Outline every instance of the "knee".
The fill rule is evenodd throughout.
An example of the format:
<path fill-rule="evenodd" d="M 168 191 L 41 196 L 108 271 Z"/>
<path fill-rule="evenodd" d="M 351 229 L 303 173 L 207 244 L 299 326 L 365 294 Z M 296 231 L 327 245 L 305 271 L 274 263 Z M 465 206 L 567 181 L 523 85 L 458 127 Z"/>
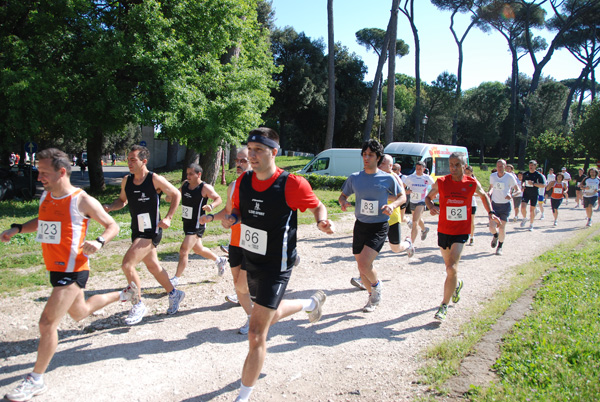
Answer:
<path fill-rule="evenodd" d="M 454 265 L 450 265 L 452 266 L 446 266 L 446 272 L 448 277 L 455 277 L 457 274 L 457 267 Z"/>
<path fill-rule="evenodd" d="M 248 334 L 249 345 L 249 349 L 251 350 L 255 350 L 265 346 L 266 344 L 266 336 L 259 329 L 253 328 L 250 326 Z"/>
<path fill-rule="evenodd" d="M 44 314 L 40 318 L 39 322 L 39 326 L 40 334 L 43 336 L 50 334 L 54 331 L 55 331 L 55 323 L 51 320 Z"/>

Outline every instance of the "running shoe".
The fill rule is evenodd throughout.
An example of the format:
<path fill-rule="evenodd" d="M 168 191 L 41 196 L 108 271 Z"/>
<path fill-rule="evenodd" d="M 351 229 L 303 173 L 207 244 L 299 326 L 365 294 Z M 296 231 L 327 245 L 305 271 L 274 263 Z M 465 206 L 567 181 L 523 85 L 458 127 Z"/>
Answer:
<path fill-rule="evenodd" d="M 553 224 L 555 226 L 559 225 L 558 224 L 556 220 L 555 220 Z"/>
<path fill-rule="evenodd" d="M 531 232 L 533 232 L 533 225 L 530 225 L 529 229 L 527 229 Z"/>
<path fill-rule="evenodd" d="M 237 294 L 233 294 L 231 295 L 226 295 L 225 298 L 226 301 L 234 304 L 238 304 L 239 306 L 239 302 Z"/>
<path fill-rule="evenodd" d="M 139 304 L 140 300 L 138 289 L 135 283 L 132 281 L 127 287 L 122 290 L 119 296 L 119 297 L 122 302 L 131 301 L 133 305 Z"/>
<path fill-rule="evenodd" d="M 498 236 L 493 236 L 491 243 L 491 247 L 493 248 L 497 248 L 496 247 L 498 243 Z"/>
<path fill-rule="evenodd" d="M 520 224 L 520 227 L 525 227 L 525 226 L 527 222 L 527 218 L 523 218 Z"/>
<path fill-rule="evenodd" d="M 591 217 L 589 220 L 588 218 L 588 221 L 586 225 L 586 227 L 591 227 L 592 223 Z"/>
<path fill-rule="evenodd" d="M 537 215 L 540 211 L 538 207 L 537 208 L 536 206 L 535 211 L 534 217 L 537 216 Z"/>
<path fill-rule="evenodd" d="M 326 295 L 323 291 L 319 290 L 312 295 L 311 299 L 315 302 L 316 306 L 313 310 L 309 312 L 307 311 L 310 323 L 315 323 L 321 319 L 322 313 L 322 307 L 326 300 Z"/>
<path fill-rule="evenodd" d="M 173 287 L 177 287 L 179 284 L 179 277 L 175 276 L 171 278 L 170 279 L 170 283 L 171 283 Z"/>
<path fill-rule="evenodd" d="M 370 296 L 367 303 L 363 308 L 363 312 L 367 313 L 372 312 L 376 309 L 377 306 L 372 304 Z"/>
<path fill-rule="evenodd" d="M 540 219 L 540 220 L 544 220 L 545 216 L 544 213 L 542 213 Z"/>
<path fill-rule="evenodd" d="M 457 286 L 454 292 L 453 291 L 452 299 L 453 303 L 458 303 L 460 300 L 460 293 L 463 287 L 463 283 L 464 284 L 462 280 L 459 280 L 457 284 Z"/>
<path fill-rule="evenodd" d="M 413 223 L 411 219 L 410 219 L 406 222 L 409 228 L 412 229 L 412 225 Z"/>
<path fill-rule="evenodd" d="M 412 258 L 413 257 L 415 252 L 415 248 L 409 236 L 408 235 L 405 239 L 410 245 L 408 249 L 406 250 L 408 258 Z"/>
<path fill-rule="evenodd" d="M 43 381 L 36 383 L 31 375 L 27 375 L 27 377 L 13 390 L 3 397 L 9 401 L 16 402 L 29 401 L 35 396 L 40 395 L 48 390 L 48 388 Z"/>
<path fill-rule="evenodd" d="M 298 255 L 297 254 L 296 259 L 293 265 L 295 267 L 297 267 L 300 263 L 300 259 L 301 261 L 300 255 Z"/>
<path fill-rule="evenodd" d="M 362 282 L 362 279 L 359 277 L 353 277 L 350 282 L 352 285 L 360 289 L 361 290 L 366 290 L 366 288 Z"/>
<path fill-rule="evenodd" d="M 229 245 L 220 245 L 220 250 L 225 253 L 228 254 L 229 254 Z"/>
<path fill-rule="evenodd" d="M 424 241 L 427 237 L 428 233 L 430 230 L 429 228 L 425 228 L 425 230 L 422 230 L 421 233 L 421 240 Z"/>
<path fill-rule="evenodd" d="M 249 325 L 250 317 L 249 315 L 245 323 L 242 327 L 239 328 L 238 333 L 243 335 L 247 335 L 249 331 Z"/>
<path fill-rule="evenodd" d="M 446 318 L 448 305 L 442 304 L 439 308 L 435 315 L 434 314 L 434 319 L 438 320 L 439 321 L 444 321 Z"/>
<path fill-rule="evenodd" d="M 217 257 L 216 261 L 215 261 L 218 271 L 218 276 L 223 276 L 225 272 L 225 268 L 228 261 L 229 260 L 225 257 Z"/>
<path fill-rule="evenodd" d="M 380 303 L 382 295 L 382 285 L 380 281 L 377 286 L 373 286 L 372 288 L 372 292 L 370 296 L 371 303 L 376 306 Z"/>
<path fill-rule="evenodd" d="M 175 289 L 173 293 L 174 294 L 169 294 L 169 307 L 167 310 L 167 314 L 171 315 L 176 314 L 178 310 L 181 302 L 185 297 L 185 292 Z"/>
<path fill-rule="evenodd" d="M 496 253 L 495 254 L 500 256 L 501 255 L 503 254 L 503 250 L 502 247 L 498 247 L 496 250 Z"/>
<path fill-rule="evenodd" d="M 139 302 L 133 306 L 128 316 L 125 320 L 126 325 L 134 325 L 142 321 L 143 318 L 147 311 L 147 309 L 143 302 Z"/>

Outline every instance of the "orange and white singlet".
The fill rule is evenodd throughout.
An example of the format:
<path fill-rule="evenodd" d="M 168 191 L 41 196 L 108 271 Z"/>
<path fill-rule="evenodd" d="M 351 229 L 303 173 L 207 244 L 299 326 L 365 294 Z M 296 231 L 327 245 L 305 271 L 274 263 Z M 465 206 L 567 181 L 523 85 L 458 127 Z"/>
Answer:
<path fill-rule="evenodd" d="M 81 214 L 77 206 L 79 197 L 86 192 L 78 189 L 72 193 L 60 198 L 54 198 L 47 190 L 42 194 L 39 207 L 38 228 L 36 241 L 41 242 L 45 264 L 48 271 L 61 272 L 76 272 L 89 270 L 88 257 L 83 254 L 82 248 L 88 228 L 88 218 Z"/>
<path fill-rule="evenodd" d="M 551 198 L 554 199 L 563 199 L 564 197 L 564 193 L 566 193 L 566 183 L 564 182 L 555 182 L 553 186 L 552 191 Z"/>

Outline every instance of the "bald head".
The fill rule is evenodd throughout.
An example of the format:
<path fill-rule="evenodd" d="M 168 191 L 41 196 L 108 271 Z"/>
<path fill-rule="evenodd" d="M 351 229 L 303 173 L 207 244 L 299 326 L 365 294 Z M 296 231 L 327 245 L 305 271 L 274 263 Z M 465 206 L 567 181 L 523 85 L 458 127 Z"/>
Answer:
<path fill-rule="evenodd" d="M 390 155 L 386 154 L 382 157 L 382 159 L 380 165 L 378 166 L 380 170 L 385 171 L 383 172 L 391 173 L 392 171 L 393 159 Z"/>

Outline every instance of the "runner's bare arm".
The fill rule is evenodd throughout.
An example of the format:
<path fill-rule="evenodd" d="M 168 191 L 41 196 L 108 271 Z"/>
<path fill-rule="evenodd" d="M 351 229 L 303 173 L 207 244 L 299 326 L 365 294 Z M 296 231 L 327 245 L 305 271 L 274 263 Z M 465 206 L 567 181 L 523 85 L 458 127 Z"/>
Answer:
<path fill-rule="evenodd" d="M 125 186 L 129 176 L 125 176 L 127 177 L 124 177 L 121 183 L 121 190 L 118 198 L 110 204 L 104 204 L 103 207 L 106 212 L 116 211 L 121 209 L 127 205 L 127 199 L 125 191 Z"/>
<path fill-rule="evenodd" d="M 437 180 L 432 186 L 431 190 L 429 192 L 425 198 L 425 202 L 427 206 L 427 208 L 430 210 L 430 214 L 434 216 L 439 214 L 440 212 L 439 207 L 435 206 L 434 202 L 433 204 L 433 199 L 437 196 L 439 192 Z"/>
<path fill-rule="evenodd" d="M 34 218 L 21 225 L 21 230 L 17 227 L 13 227 L 4 231 L 0 235 L 0 241 L 4 242 L 8 242 L 13 236 L 19 233 L 27 233 L 36 232 L 38 225 L 38 218 Z"/>
<path fill-rule="evenodd" d="M 343 193 L 342 192 L 338 200 L 338 201 L 341 207 L 342 211 L 347 211 L 347 208 L 353 206 L 347 200 L 347 196 Z"/>
<path fill-rule="evenodd" d="M 329 234 L 333 234 L 335 229 L 333 223 L 327 217 L 327 210 L 325 206 L 320 201 L 318 206 L 314 208 L 308 208 L 313 214 L 317 223 L 317 227 L 323 232 Z"/>
<path fill-rule="evenodd" d="M 152 177 L 154 186 L 158 191 L 162 191 L 170 200 L 170 206 L 168 211 L 165 217 L 159 222 L 158 226 L 164 229 L 170 228 L 173 216 L 178 207 L 181 200 L 181 194 L 178 189 L 174 186 L 166 179 L 160 175 L 154 174 Z"/>
<path fill-rule="evenodd" d="M 382 207 L 383 213 L 389 216 L 393 211 L 395 209 L 406 202 L 406 195 L 403 191 L 394 197 L 388 197 L 388 202 L 391 198 L 392 199 L 394 200 L 389 204 L 385 205 Z"/>
<path fill-rule="evenodd" d="M 225 217 L 227 215 L 231 214 L 232 209 L 233 205 L 231 198 L 231 194 L 233 191 L 233 186 L 235 182 L 229 184 L 227 191 L 227 199 L 226 204 L 224 209 L 213 215 L 212 214 L 204 215 L 199 219 L 199 224 L 205 224 L 213 220 L 217 220 L 222 221 Z M 209 216 L 213 217 L 209 219 Z"/>
<path fill-rule="evenodd" d="M 212 211 L 219 206 L 222 202 L 222 200 L 220 196 L 211 185 L 207 184 L 205 184 L 203 188 L 202 193 L 203 197 L 207 197 L 214 201 L 210 204 L 203 206 L 203 210 L 210 212 Z"/>
<path fill-rule="evenodd" d="M 119 226 L 115 221 L 104 209 L 98 200 L 86 193 L 79 201 L 79 209 L 81 213 L 102 225 L 105 229 L 101 235 L 105 240 L 107 242 L 113 239 L 119 232 Z M 95 240 L 86 240 L 82 247 L 85 254 L 90 255 L 102 248 L 103 244 Z"/>

